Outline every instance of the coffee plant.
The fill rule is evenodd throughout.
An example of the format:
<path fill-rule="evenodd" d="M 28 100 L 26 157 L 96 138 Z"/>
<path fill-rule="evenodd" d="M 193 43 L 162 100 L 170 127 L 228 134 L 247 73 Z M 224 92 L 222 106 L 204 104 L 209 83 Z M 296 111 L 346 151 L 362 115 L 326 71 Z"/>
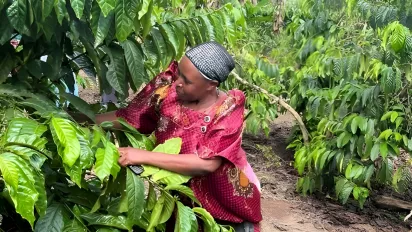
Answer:
<path fill-rule="evenodd" d="M 285 26 L 282 39 L 288 40 L 292 44 L 293 66 L 284 64 L 280 71 L 285 85 L 289 89 L 291 105 L 303 114 L 306 126 L 311 133 L 311 143 L 305 147 L 299 137 L 288 147 L 296 149 L 294 165 L 300 176 L 296 189 L 304 194 L 320 191 L 334 192 L 336 198 L 345 204 L 351 195 L 362 208 L 374 185 L 392 185 L 397 191 L 405 190 L 411 182 L 411 175 L 409 154 L 412 150 L 411 110 L 410 103 L 411 98 L 410 85 L 412 79 L 411 64 L 412 60 L 411 7 L 410 1 L 337 1 L 301 0 L 289 5 L 285 14 Z"/>
<path fill-rule="evenodd" d="M 243 11 L 240 5 L 222 4 L 217 8 L 207 8 L 205 1 L 109 0 L 12 0 L 0 2 L 1 33 L 0 38 L 0 213 L 0 223 L 7 231 L 117 231 L 121 230 L 148 231 L 164 231 L 170 218 L 175 222 L 175 231 L 197 231 L 199 220 L 206 231 L 228 231 L 232 228 L 219 226 L 207 211 L 200 207 L 189 208 L 183 204 L 180 197 L 185 196 L 192 202 L 199 203 L 190 189 L 184 184 L 191 178 L 152 167 L 145 167 L 145 171 L 139 178 L 128 169 L 120 167 L 117 162 L 119 155 L 117 148 L 121 146 L 130 146 L 173 154 L 179 154 L 181 140 L 177 137 L 157 146 L 153 136 L 142 135 L 124 121 L 120 120 L 123 130 L 115 130 L 110 122 L 94 125 L 95 114 L 108 110 L 99 104 L 91 105 L 74 95 L 76 77 L 80 71 L 98 85 L 101 94 L 109 94 L 114 88 L 117 98 L 121 101 L 127 98 L 130 88 L 135 91 L 144 83 L 166 68 L 172 60 L 180 59 L 188 46 L 193 46 L 204 41 L 215 40 L 232 48 L 243 35 L 246 25 Z M 72 111 L 79 111 L 90 119 L 89 123 L 78 124 L 72 117 Z M 115 105 L 109 105 L 109 109 L 116 109 Z"/>

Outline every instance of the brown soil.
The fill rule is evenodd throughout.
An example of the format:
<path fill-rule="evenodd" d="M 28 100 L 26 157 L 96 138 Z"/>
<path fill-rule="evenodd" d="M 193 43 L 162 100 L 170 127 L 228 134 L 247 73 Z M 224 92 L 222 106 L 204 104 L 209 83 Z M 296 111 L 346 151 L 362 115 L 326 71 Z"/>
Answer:
<path fill-rule="evenodd" d="M 338 232 L 349 231 L 409 231 L 412 227 L 412 223 L 406 223 L 401 220 L 409 213 L 407 212 L 397 212 L 378 209 L 369 201 L 367 201 L 363 210 L 359 210 L 355 204 L 349 204 L 345 206 L 338 204 L 329 197 L 322 195 L 304 197 L 295 192 L 295 184 L 298 177 L 296 172 L 292 165 L 293 156 L 293 152 L 286 149 L 287 143 L 294 121 L 291 115 L 280 115 L 274 122 L 269 137 L 261 135 L 256 136 L 248 134 L 244 134 L 243 146 L 248 154 L 248 159 L 253 167 L 261 182 L 262 188 L 262 206 L 263 220 L 261 224 L 262 232 L 289 231 L 334 231 Z M 90 103 L 97 103 L 100 99 L 97 88 L 85 89 L 79 88 L 80 97 Z"/>

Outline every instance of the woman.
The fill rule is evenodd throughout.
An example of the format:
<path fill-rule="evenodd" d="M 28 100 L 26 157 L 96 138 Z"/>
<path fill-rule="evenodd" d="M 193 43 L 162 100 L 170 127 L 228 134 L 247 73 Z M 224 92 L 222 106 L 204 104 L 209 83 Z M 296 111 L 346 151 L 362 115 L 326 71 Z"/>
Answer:
<path fill-rule="evenodd" d="M 235 66 L 233 59 L 222 46 L 214 42 L 207 42 L 199 45 L 189 50 L 179 63 L 173 62 L 166 71 L 160 74 L 154 79 L 138 94 L 127 108 L 97 116 L 97 122 L 113 121 L 118 117 L 122 117 L 141 132 L 148 134 L 154 131 L 159 144 L 168 139 L 176 137 L 182 138 L 181 156 L 174 156 L 131 148 L 119 148 L 121 156 L 118 162 L 123 166 L 143 164 L 155 166 L 178 173 L 192 176 L 190 186 L 203 206 L 219 223 L 233 226 L 236 231 L 259 231 L 259 223 L 262 219 L 260 207 L 260 184 L 247 161 L 245 153 L 241 148 L 245 97 L 240 90 L 232 90 L 226 93 L 217 88 L 226 79 Z"/>

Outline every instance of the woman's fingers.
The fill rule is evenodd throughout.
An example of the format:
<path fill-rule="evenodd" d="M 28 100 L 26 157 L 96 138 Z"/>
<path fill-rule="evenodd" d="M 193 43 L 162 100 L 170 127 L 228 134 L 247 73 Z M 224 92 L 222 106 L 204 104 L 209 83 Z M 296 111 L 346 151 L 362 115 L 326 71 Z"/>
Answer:
<path fill-rule="evenodd" d="M 121 156 L 118 161 L 121 166 L 125 166 L 129 165 L 129 162 L 126 156 Z"/>

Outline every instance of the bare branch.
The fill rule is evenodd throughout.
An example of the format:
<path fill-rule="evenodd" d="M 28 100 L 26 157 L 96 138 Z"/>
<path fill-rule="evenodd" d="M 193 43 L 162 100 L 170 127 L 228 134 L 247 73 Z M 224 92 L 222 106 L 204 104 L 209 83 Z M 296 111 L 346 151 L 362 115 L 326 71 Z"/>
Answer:
<path fill-rule="evenodd" d="M 236 80 L 237 80 L 243 84 L 248 86 L 266 95 L 272 99 L 272 102 L 277 104 L 281 106 L 291 113 L 295 118 L 296 119 L 302 133 L 305 145 L 307 145 L 309 141 L 309 133 L 304 124 L 302 119 L 298 113 L 288 104 L 282 99 L 272 94 L 271 94 L 266 90 L 260 87 L 250 83 L 240 77 L 237 73 L 233 72 L 232 73 Z"/>

